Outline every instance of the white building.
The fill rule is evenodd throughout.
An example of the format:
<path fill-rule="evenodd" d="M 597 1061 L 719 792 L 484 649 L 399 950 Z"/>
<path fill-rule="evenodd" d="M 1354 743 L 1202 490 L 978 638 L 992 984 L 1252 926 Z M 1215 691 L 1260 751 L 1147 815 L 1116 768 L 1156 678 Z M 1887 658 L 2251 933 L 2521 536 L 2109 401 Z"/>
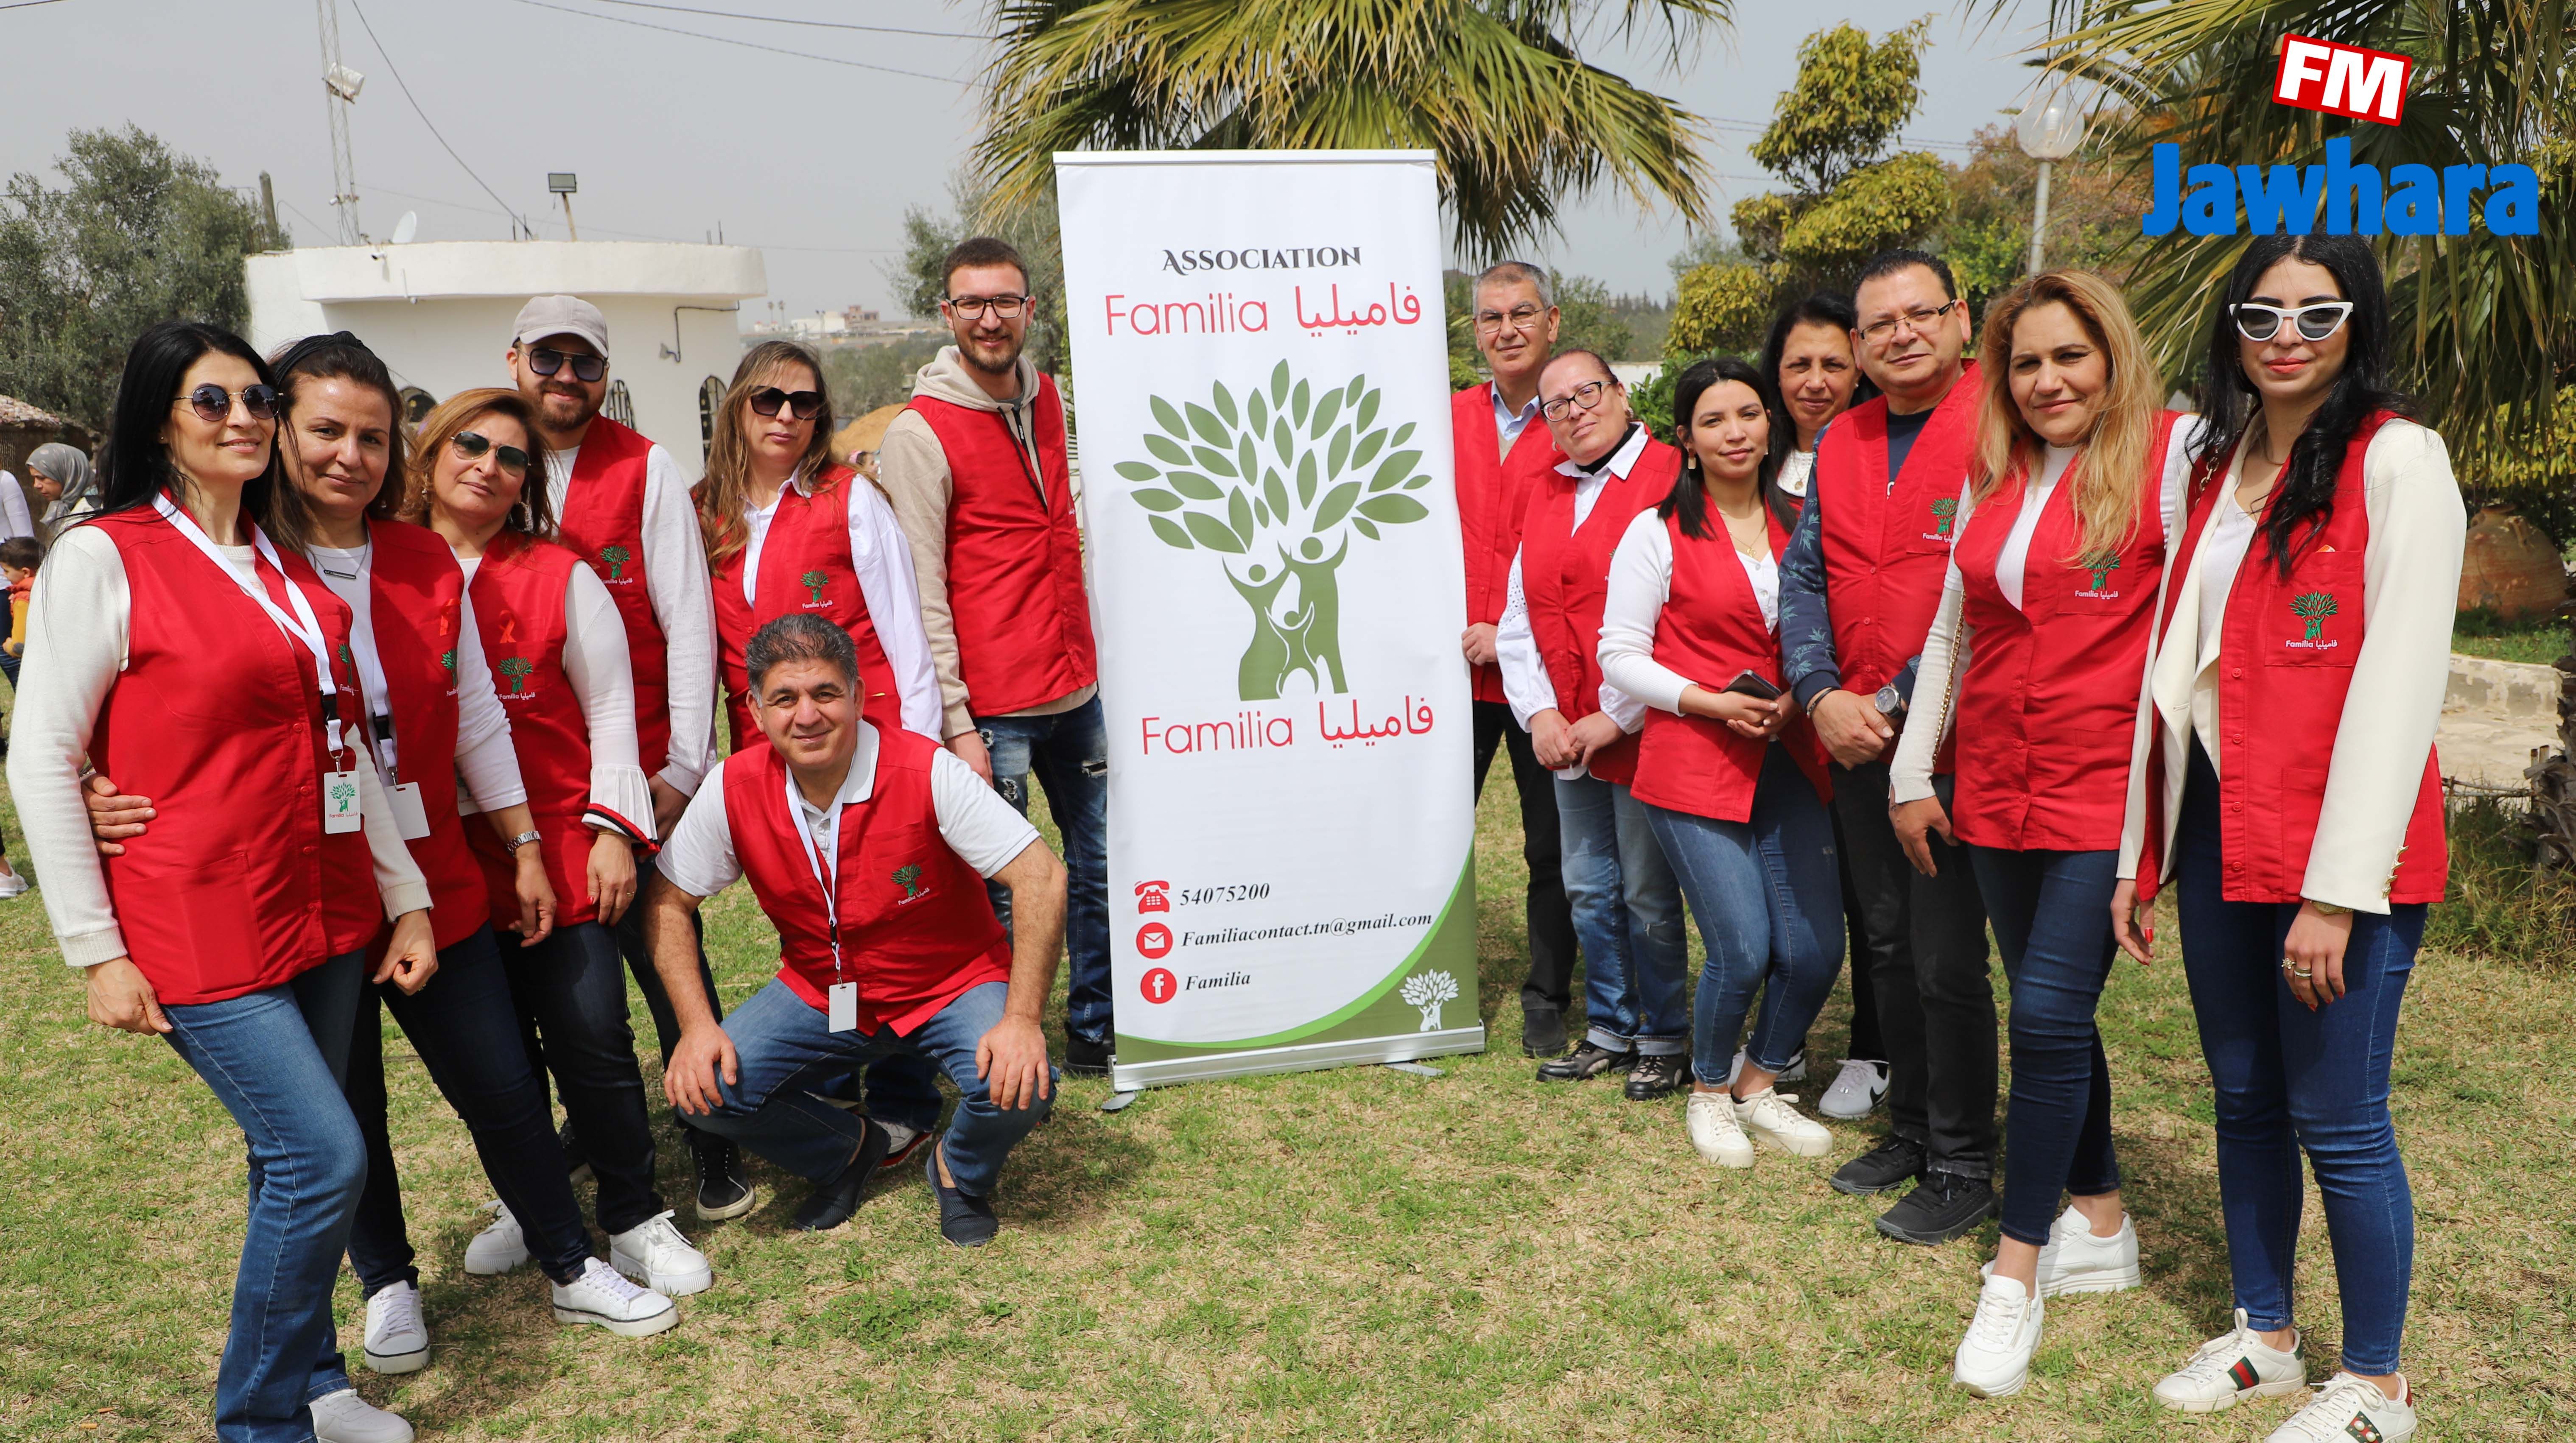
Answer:
<path fill-rule="evenodd" d="M 359 336 L 384 359 L 404 390 L 410 420 L 461 389 L 512 384 L 504 356 L 517 310 L 532 294 L 572 294 L 590 301 L 604 312 L 610 335 L 610 392 L 604 411 L 664 445 L 689 481 L 700 474 L 709 419 L 741 355 L 738 325 L 741 302 L 765 294 L 765 266 L 756 248 L 671 243 L 518 241 L 454 241 L 296 249 L 248 257 L 246 263 L 251 343 L 265 355 L 304 335 L 345 329 Z"/>

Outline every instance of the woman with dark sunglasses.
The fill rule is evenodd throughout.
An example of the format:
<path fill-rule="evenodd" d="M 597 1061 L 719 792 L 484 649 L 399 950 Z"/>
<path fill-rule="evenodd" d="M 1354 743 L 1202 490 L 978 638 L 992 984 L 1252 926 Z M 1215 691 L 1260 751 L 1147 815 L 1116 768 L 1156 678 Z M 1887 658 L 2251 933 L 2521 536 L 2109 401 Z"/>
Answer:
<path fill-rule="evenodd" d="M 2133 767 L 2113 928 L 2123 948 L 2145 961 L 2142 911 L 2166 878 L 2176 889 L 2183 959 L 2214 1090 L 2218 1174 L 2234 1289 L 2234 1324 L 2153 1389 L 2166 1407 L 2200 1413 L 2307 1388 L 2291 1294 L 2307 1157 L 2323 1200 L 2342 1306 L 2341 1366 L 2271 1443 L 2410 1439 L 2418 1419 L 2398 1362 L 2413 1260 L 2413 1204 L 2389 1109 L 2389 1073 L 2400 1006 L 2430 903 L 2442 897 L 2447 875 L 2443 798 L 2434 750 L 2465 538 L 2465 510 L 2440 436 L 2403 418 L 2407 399 L 2388 388 L 2389 307 L 2376 255 L 2358 237 L 2256 237 L 2234 270 L 2209 330 L 2189 516 L 2162 583 L 2158 638 L 2139 715 L 2144 764 Z"/>
<path fill-rule="evenodd" d="M 437 971 L 427 888 L 372 768 L 361 764 L 359 686 L 348 648 L 351 612 L 292 547 L 280 548 L 255 521 L 279 485 L 275 388 L 265 363 L 236 335 L 196 323 L 168 322 L 145 331 L 125 360 L 102 479 L 103 513 L 59 537 L 34 589 L 10 778 L 64 960 L 85 970 L 89 1016 L 99 1024 L 165 1039 L 201 1075 L 242 1129 L 249 1145 L 248 1220 L 215 1397 L 216 1435 L 230 1443 L 411 1438 L 409 1425 L 357 1397 L 336 1344 L 331 1288 L 368 1169 L 363 1141 L 340 1087 L 370 942 L 392 925 L 372 977 L 416 994 Z M 116 856 L 100 857 L 80 793 L 84 759 L 155 798 L 155 826 Z"/>
<path fill-rule="evenodd" d="M 597 1179 L 597 1216 L 614 1269 L 667 1297 L 700 1292 L 712 1283 L 707 1261 L 678 1231 L 654 1186 L 654 1149 L 627 1004 L 624 963 L 609 929 L 635 899 L 634 847 L 654 844 L 650 795 L 639 763 L 625 627 L 604 585 L 574 552 L 548 539 L 554 525 L 531 405 L 516 391 L 478 388 L 449 398 L 424 419 L 408 469 L 403 514 L 440 535 L 461 567 L 480 643 L 496 675 L 534 831 L 503 840 L 486 828 L 468 831 L 468 842 L 481 865 L 492 925 L 505 931 L 522 925 L 515 854 L 522 845 L 539 850 L 557 905 L 554 933 L 518 951 L 505 968 L 532 1055 L 551 1075 Z M 469 1250 L 469 1270 L 498 1274 L 530 1259 L 527 1228 L 506 1202 Z"/>

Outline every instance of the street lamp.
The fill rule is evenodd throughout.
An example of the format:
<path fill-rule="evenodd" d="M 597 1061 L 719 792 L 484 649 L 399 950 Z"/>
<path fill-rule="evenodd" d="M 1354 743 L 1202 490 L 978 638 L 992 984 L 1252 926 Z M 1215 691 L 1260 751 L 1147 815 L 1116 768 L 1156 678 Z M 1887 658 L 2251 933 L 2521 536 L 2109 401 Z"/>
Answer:
<path fill-rule="evenodd" d="M 2047 221 L 2052 163 L 2070 157 L 2081 145 L 2088 124 L 2069 87 L 2061 82 L 2049 81 L 2020 112 L 2014 126 L 2019 149 L 2039 163 L 2030 245 L 2028 271 L 2035 275 L 2043 269 L 2043 238 Z"/>
<path fill-rule="evenodd" d="M 549 191 L 561 197 L 570 239 L 578 241 L 577 229 L 574 227 L 571 198 L 578 190 L 578 182 L 576 173 L 548 173 L 547 179 Z"/>

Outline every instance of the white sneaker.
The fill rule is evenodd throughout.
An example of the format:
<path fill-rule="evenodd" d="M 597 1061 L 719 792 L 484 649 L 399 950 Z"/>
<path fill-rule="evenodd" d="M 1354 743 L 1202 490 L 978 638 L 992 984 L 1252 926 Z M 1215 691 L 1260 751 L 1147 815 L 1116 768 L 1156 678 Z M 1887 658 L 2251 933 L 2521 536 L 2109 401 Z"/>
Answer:
<path fill-rule="evenodd" d="M 692 1246 L 670 1220 L 674 1214 L 666 1210 L 634 1228 L 611 1236 L 610 1261 L 616 1271 L 641 1282 L 654 1291 L 672 1297 L 697 1293 L 711 1287 L 711 1268 L 705 1256 Z"/>
<path fill-rule="evenodd" d="M 316 1399 L 310 1405 L 314 1437 L 318 1443 L 412 1443 L 415 1431 L 403 1418 L 367 1403 L 354 1389 L 343 1389 Z"/>
<path fill-rule="evenodd" d="M 2390 1401 L 2377 1385 L 2340 1370 L 2319 1391 L 2317 1398 L 2268 1435 L 2266 1443 L 2404 1443 L 2415 1434 L 2418 1416 L 2411 1404 L 2411 1388 L 2405 1401 Z"/>
<path fill-rule="evenodd" d="M 2204 1344 L 2182 1368 L 2159 1381 L 2153 1388 L 2154 1400 L 2168 1408 L 2187 1413 L 2222 1412 L 2244 1399 L 2281 1397 L 2300 1392 L 2307 1387 L 2305 1366 L 2296 1346 L 2286 1352 L 2264 1344 L 2259 1333 L 2249 1328 L 2245 1309 L 2234 1311 L 2235 1329 Z"/>
<path fill-rule="evenodd" d="M 600 1258 L 586 1258 L 582 1275 L 569 1284 L 552 1284 L 552 1305 L 557 1322 L 573 1324 L 596 1324 L 621 1337 L 645 1337 L 668 1329 L 678 1322 L 677 1306 L 663 1294 L 638 1286 Z"/>
<path fill-rule="evenodd" d="M 1954 1357 L 1954 1382 L 1978 1397 L 1999 1398 L 2015 1394 L 2026 1384 L 2029 1363 L 2041 1336 L 2045 1304 L 2012 1278 L 1990 1277 L 1985 1280 L 1976 1311 Z"/>
<path fill-rule="evenodd" d="M 1796 1156 L 1823 1157 L 1832 1147 L 1832 1135 L 1825 1127 L 1799 1114 L 1774 1088 L 1766 1088 L 1751 1097 L 1735 1102 L 1733 1110 L 1738 1123 L 1753 1137 Z"/>
<path fill-rule="evenodd" d="M 1847 1058 L 1842 1064 L 1835 1080 L 1828 1088 L 1819 1103 L 1819 1111 L 1827 1116 L 1847 1120 L 1865 1117 L 1878 1106 L 1888 1090 L 1890 1077 L 1887 1063 Z"/>
<path fill-rule="evenodd" d="M 530 1257 L 521 1227 L 505 1204 L 495 1200 L 482 1206 L 481 1210 L 495 1214 L 493 1222 L 471 1239 L 465 1250 L 463 1266 L 468 1275 L 495 1275 L 507 1273 L 526 1263 Z"/>
<path fill-rule="evenodd" d="M 2072 1206 L 2052 1225 L 2050 1241 L 2041 1247 L 2037 1271 L 2040 1295 L 2045 1298 L 2071 1294 L 2115 1292 L 2135 1288 L 2142 1282 L 2134 1220 L 2124 1215 L 2119 1232 L 2107 1238 L 2096 1235 L 2084 1215 Z M 1980 1271 L 1990 1277 L 1994 1265 L 1990 1260 Z"/>
<path fill-rule="evenodd" d="M 417 1288 L 407 1282 L 396 1282 L 367 1298 L 363 1348 L 365 1366 L 383 1375 L 415 1372 L 426 1366 L 430 1355 L 430 1341 Z"/>
<path fill-rule="evenodd" d="M 1804 1081 L 1807 1076 L 1807 1057 L 1803 1050 L 1794 1056 L 1788 1067 L 1775 1076 L 1775 1083 L 1794 1083 Z M 1730 1088 L 1746 1064 L 1748 1053 L 1740 1048 L 1735 1054 L 1723 1085 Z"/>
<path fill-rule="evenodd" d="M 31 885 L 24 873 L 13 872 L 4 877 L 0 877 L 0 900 L 9 900 L 27 894 Z"/>
<path fill-rule="evenodd" d="M 1743 1133 L 1730 1098 L 1725 1092 L 1692 1090 L 1686 1104 L 1688 1134 L 1694 1147 L 1702 1157 L 1719 1166 L 1733 1168 L 1751 1168 L 1755 1163 L 1755 1149 Z"/>

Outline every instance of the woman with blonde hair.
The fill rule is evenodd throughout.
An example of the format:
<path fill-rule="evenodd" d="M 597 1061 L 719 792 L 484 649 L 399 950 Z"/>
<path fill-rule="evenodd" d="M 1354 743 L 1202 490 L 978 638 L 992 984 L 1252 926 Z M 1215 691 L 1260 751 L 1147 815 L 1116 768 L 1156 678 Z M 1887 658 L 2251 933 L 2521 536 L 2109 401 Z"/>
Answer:
<path fill-rule="evenodd" d="M 1894 829 L 1919 870 L 1935 870 L 1927 831 L 1965 845 L 2001 951 L 2010 988 L 2011 1091 L 1999 1250 L 1954 1363 L 1954 1381 L 1979 1396 L 2004 1397 L 2023 1386 L 2048 1296 L 2129 1289 L 2140 1281 L 2136 1234 L 2122 1207 L 2110 1126 L 2110 1077 L 2094 1014 L 2117 952 L 2108 920 L 2157 588 L 2189 468 L 2185 418 L 2159 406 L 2160 379 L 2118 290 L 2085 271 L 2052 271 L 2023 281 L 1990 307 L 1979 348 L 1984 391 L 1944 594 L 1922 657 L 1916 723 L 1905 730 L 1890 777 Z M 1956 726 L 1956 785 L 1947 807 L 1931 785 L 1934 758 Z"/>

